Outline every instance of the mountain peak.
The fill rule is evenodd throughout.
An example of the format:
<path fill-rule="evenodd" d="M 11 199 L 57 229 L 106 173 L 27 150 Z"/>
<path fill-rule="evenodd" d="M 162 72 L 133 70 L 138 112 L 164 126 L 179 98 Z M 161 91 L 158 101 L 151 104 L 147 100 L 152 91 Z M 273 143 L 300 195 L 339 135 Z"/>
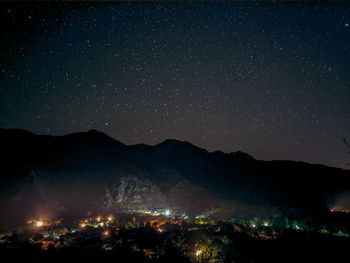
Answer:
<path fill-rule="evenodd" d="M 185 141 L 181 141 L 176 139 L 167 139 L 162 142 L 154 146 L 157 149 L 166 150 L 164 151 L 173 152 L 207 152 L 206 150 L 198 147 L 194 145 L 189 142 Z"/>
<path fill-rule="evenodd" d="M 116 140 L 114 139 L 105 133 L 97 130 L 95 129 L 91 129 L 87 131 L 86 134 L 90 136 L 103 138 L 107 138 L 112 140 Z"/>
<path fill-rule="evenodd" d="M 175 139 L 165 139 L 164 141 L 158 144 L 159 145 L 181 145 L 194 146 L 194 145 L 186 141 L 182 141 Z"/>
<path fill-rule="evenodd" d="M 86 132 L 80 132 L 68 134 L 62 137 L 64 137 L 74 139 L 74 140 L 84 142 L 89 141 L 87 142 L 99 143 L 115 145 L 123 146 L 124 147 L 125 145 L 117 140 L 109 136 L 103 132 L 99 131 L 95 129 L 92 129 Z"/>
<path fill-rule="evenodd" d="M 230 155 L 236 158 L 243 159 L 254 160 L 254 158 L 250 155 L 244 152 L 240 151 L 235 151 L 237 152 L 231 152 Z"/>
<path fill-rule="evenodd" d="M 104 134 L 104 133 L 99 131 L 95 129 L 91 129 L 87 132 L 93 134 L 100 134 L 100 133 Z"/>
<path fill-rule="evenodd" d="M 181 141 L 176 139 L 167 139 L 162 142 L 154 146 L 157 147 L 164 147 L 169 148 L 167 147 L 188 148 L 198 148 L 198 147 L 194 145 L 189 142 L 185 141 Z"/>

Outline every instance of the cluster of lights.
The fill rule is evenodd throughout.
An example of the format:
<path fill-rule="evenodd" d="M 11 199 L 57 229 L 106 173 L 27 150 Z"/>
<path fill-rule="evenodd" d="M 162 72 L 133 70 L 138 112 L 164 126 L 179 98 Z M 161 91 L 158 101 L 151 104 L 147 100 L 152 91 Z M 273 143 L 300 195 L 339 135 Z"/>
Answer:
<path fill-rule="evenodd" d="M 99 216 L 95 218 L 95 220 L 91 217 L 88 219 L 82 220 L 80 224 L 79 223 L 80 228 L 84 229 L 88 226 L 92 226 L 96 228 L 99 226 L 104 227 L 108 227 L 111 222 L 115 219 L 111 216 L 105 217 L 104 218 Z M 52 225 L 52 223 L 33 219 L 35 220 L 28 220 L 27 222 L 28 224 L 38 228 L 41 230 L 46 230 L 40 227 L 45 227 Z M 250 223 L 251 228 L 255 229 L 262 225 L 266 227 L 273 226 L 273 223 L 267 220 L 263 221 L 264 222 L 254 224 Z M 109 237 L 111 233 L 111 229 L 108 230 L 105 228 L 100 232 L 103 237 Z M 302 232 L 304 227 L 296 224 L 291 225 L 293 226 L 287 226 L 293 228 Z M 156 231 L 160 233 L 166 232 L 166 229 L 159 227 L 162 225 L 158 224 L 155 228 Z M 193 253 L 198 257 L 203 254 L 203 250 L 197 248 Z M 200 229 L 197 227 L 192 228 L 188 228 L 188 231 L 196 230 Z M 166 210 L 163 215 L 170 215 L 170 210 Z M 220 227 L 217 227 L 216 232 L 220 232 L 221 231 Z M 340 231 L 339 230 L 339 235 L 347 235 Z M 49 237 L 48 234 L 44 234 L 45 239 Z M 198 224 L 202 224 L 202 220 L 199 220 Z M 59 236 L 54 236 L 55 239 L 59 239 Z M 330 211 L 336 211 L 333 207 Z M 323 232 L 328 233 L 328 231 L 326 230 Z M 73 234 L 76 230 L 72 230 Z M 116 227 L 117 231 L 120 229 Z"/>
<path fill-rule="evenodd" d="M 113 217 L 112 216 L 108 216 L 107 219 L 107 221 L 112 222 L 113 221 Z M 96 218 L 96 221 L 99 222 L 103 220 L 103 218 L 99 216 L 99 217 Z"/>
<path fill-rule="evenodd" d="M 266 227 L 270 226 L 271 225 L 267 222 L 264 222 L 262 225 Z M 251 224 L 252 229 L 253 228 L 256 228 L 258 226 L 255 224 Z"/>
<path fill-rule="evenodd" d="M 108 224 L 113 222 L 113 215 L 112 217 L 111 215 L 104 219 L 103 217 L 99 216 L 95 218 L 94 223 L 92 219 L 92 218 L 84 220 L 80 225 L 81 228 L 84 228 L 88 226 L 88 225 L 92 226 L 96 228 L 97 227 L 101 227 L 108 226 Z"/>

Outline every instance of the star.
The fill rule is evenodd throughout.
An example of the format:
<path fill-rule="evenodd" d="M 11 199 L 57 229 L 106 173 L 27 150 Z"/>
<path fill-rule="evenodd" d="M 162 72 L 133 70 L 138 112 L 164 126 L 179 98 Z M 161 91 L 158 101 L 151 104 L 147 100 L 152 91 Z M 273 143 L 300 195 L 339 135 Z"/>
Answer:
<path fill-rule="evenodd" d="M 189 13 L 183 4 L 161 8 L 154 6 L 136 8 L 121 4 L 108 8 L 102 3 L 94 8 L 82 2 L 80 8 L 72 10 L 68 4 L 62 12 L 56 12 L 61 8 L 37 9 L 30 5 L 14 4 L 5 6 L 1 19 L 6 22 L 0 33 L 5 36 L 5 41 L 0 41 L 0 96 L 1 128 L 25 128 L 33 132 L 46 133 L 49 126 L 52 135 L 95 129 L 100 130 L 127 144 L 139 143 L 156 144 L 166 138 L 176 138 L 194 143 L 209 150 L 220 150 L 230 152 L 239 149 L 265 160 L 278 158 L 310 161 L 343 167 L 345 162 L 339 138 L 350 136 L 348 105 L 350 90 L 346 88 L 348 77 L 344 68 L 350 68 L 349 60 L 335 58 L 347 58 L 348 52 L 350 21 L 344 20 L 334 21 L 334 17 L 347 19 L 348 15 L 342 8 L 331 12 L 325 8 L 321 13 L 300 4 L 297 8 L 282 8 L 278 6 L 226 3 L 212 5 L 213 12 L 194 2 L 190 4 L 197 11 Z M 326 131 L 329 143 L 335 145 L 331 153 L 322 142 L 324 138 L 322 131 Z M 343 29 L 332 35 L 335 23 Z M 287 151 L 294 146 L 293 154 Z M 313 25 L 311 31 L 305 24 Z"/>

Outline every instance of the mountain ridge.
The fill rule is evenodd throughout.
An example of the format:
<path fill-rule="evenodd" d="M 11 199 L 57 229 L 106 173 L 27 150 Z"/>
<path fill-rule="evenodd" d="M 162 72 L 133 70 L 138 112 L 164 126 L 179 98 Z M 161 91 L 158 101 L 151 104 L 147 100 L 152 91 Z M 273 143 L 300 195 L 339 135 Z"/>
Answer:
<path fill-rule="evenodd" d="M 18 135 L 22 135 L 26 134 L 28 136 L 40 136 L 50 138 L 64 138 L 91 135 L 90 139 L 98 137 L 101 139 L 109 139 L 112 143 L 112 141 L 119 145 L 134 148 L 153 148 L 155 147 L 160 148 L 166 146 L 173 146 L 177 145 L 186 146 L 211 154 L 224 154 L 224 155 L 237 157 L 238 156 L 256 160 L 263 162 L 284 162 L 303 163 L 311 165 L 326 167 L 348 171 L 350 170 L 338 167 L 330 166 L 325 164 L 319 163 L 311 163 L 306 161 L 298 160 L 278 159 L 264 160 L 256 159 L 251 155 L 247 153 L 240 150 L 235 151 L 231 152 L 225 152 L 221 150 L 208 151 L 207 149 L 198 146 L 190 142 L 176 139 L 166 139 L 158 143 L 152 145 L 143 143 L 130 144 L 126 144 L 96 129 L 90 129 L 86 131 L 70 133 L 62 135 L 58 135 L 36 134 L 31 132 L 24 129 L 17 129 L 19 128 L 11 129 L 0 128 L 0 139 L 6 132 L 14 132 Z"/>
<path fill-rule="evenodd" d="M 267 211 L 284 209 L 289 213 L 295 210 L 322 211 L 335 204 L 339 194 L 350 190 L 350 171 L 339 168 L 334 168 L 323 165 L 291 161 L 265 161 L 257 160 L 248 154 L 240 151 L 226 153 L 219 151 L 209 152 L 188 142 L 169 139 L 153 146 L 142 144 L 126 145 L 97 130 L 93 130 L 60 136 L 38 135 L 22 130 L 8 130 L 0 128 L 0 139 L 2 158 L 1 162 L 0 213 L 5 213 L 4 207 L 11 207 L 13 214 L 29 214 L 39 206 L 52 213 L 76 213 L 83 211 L 107 209 L 114 211 L 131 211 L 138 210 L 143 206 L 148 209 L 161 205 L 169 207 L 176 214 L 184 213 L 191 215 L 205 214 L 209 211 L 219 211 L 214 216 L 222 218 L 234 215 L 238 216 L 251 215 L 265 209 Z M 22 207 L 29 208 L 25 211 L 21 211 Z M 56 207 L 65 207 L 60 210 Z"/>

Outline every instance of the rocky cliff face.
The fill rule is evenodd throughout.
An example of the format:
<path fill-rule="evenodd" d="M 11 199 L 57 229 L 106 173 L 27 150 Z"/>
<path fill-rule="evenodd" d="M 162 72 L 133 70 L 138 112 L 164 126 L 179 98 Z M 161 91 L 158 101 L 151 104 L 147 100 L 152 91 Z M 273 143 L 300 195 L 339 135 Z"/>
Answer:
<path fill-rule="evenodd" d="M 159 186 L 158 186 L 148 179 L 137 176 L 129 175 L 131 176 L 123 176 L 115 181 L 112 185 L 106 187 L 105 198 L 105 207 L 109 209 L 113 209 L 117 211 L 130 212 L 130 211 L 143 210 L 145 209 L 150 210 L 160 207 L 168 207 L 166 196 L 162 192 Z"/>
<path fill-rule="evenodd" d="M 191 216 L 215 216 L 220 213 L 223 213 L 234 210 L 230 201 L 219 197 L 209 193 L 205 189 L 178 175 L 174 175 L 169 181 L 166 188 L 162 189 L 152 181 L 144 177 L 132 175 L 126 176 L 125 175 L 117 179 L 105 188 L 104 205 L 107 209 L 119 212 L 152 211 L 163 209 L 170 209 L 172 214 L 178 216 L 185 214 Z"/>

